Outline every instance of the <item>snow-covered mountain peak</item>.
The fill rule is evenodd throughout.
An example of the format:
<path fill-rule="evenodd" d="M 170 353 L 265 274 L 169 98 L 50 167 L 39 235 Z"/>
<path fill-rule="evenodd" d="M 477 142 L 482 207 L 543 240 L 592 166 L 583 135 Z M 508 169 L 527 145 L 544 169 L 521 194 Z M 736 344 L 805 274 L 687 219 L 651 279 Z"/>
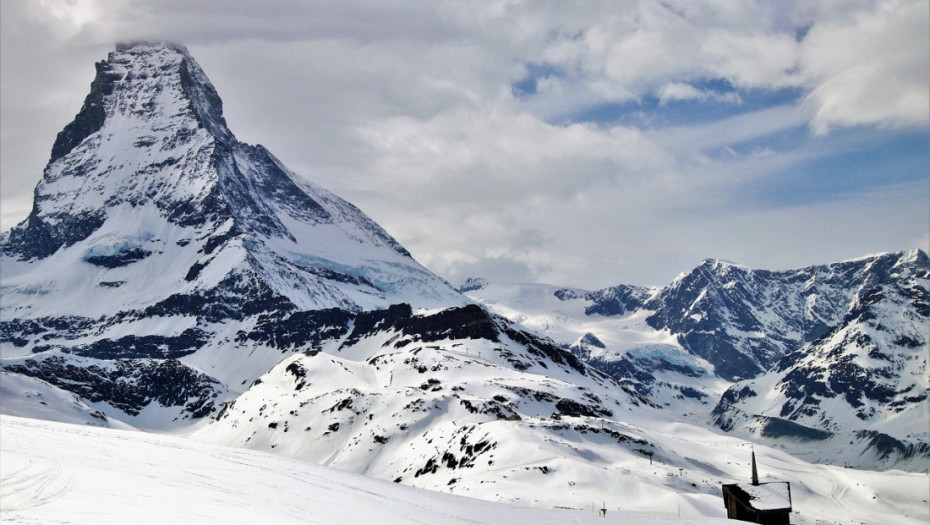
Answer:
<path fill-rule="evenodd" d="M 182 46 L 168 44 L 127 44 L 120 46 L 103 61 L 96 63 L 97 73 L 79 113 L 57 136 L 49 162 L 35 191 L 34 207 L 26 222 L 13 229 L 3 251 L 23 259 L 44 258 L 91 235 L 120 210 L 156 207 L 159 214 L 172 223 L 181 225 L 209 223 L 206 203 L 216 199 L 219 174 L 213 165 L 218 140 L 230 145 L 234 138 L 225 125 L 218 96 L 198 65 Z"/>
<path fill-rule="evenodd" d="M 704 413 L 720 428 L 757 439 L 772 439 L 817 460 L 840 463 L 855 455 L 857 464 L 871 468 L 915 468 L 930 455 L 926 434 L 927 386 L 927 323 L 930 318 L 930 258 L 921 250 L 867 256 L 841 262 L 786 270 L 753 269 L 710 258 L 661 289 L 648 289 L 621 285 L 593 292 L 550 290 L 548 300 L 526 287 L 510 287 L 492 284 L 468 292 L 471 297 L 528 328 L 541 331 L 594 367 L 619 380 L 656 403 L 682 412 Z M 722 399 L 713 415 L 709 414 L 714 399 Z M 834 436 L 830 445 L 821 447 L 828 434 Z M 800 436 L 805 439 L 796 447 L 789 442 Z"/>
<path fill-rule="evenodd" d="M 118 44 L 115 51 L 110 53 L 107 59 L 96 64 L 97 74 L 80 111 L 58 136 L 52 150 L 51 163 L 70 153 L 83 141 L 107 124 L 138 124 L 142 121 L 150 121 L 150 128 L 162 128 L 167 122 L 194 118 L 216 138 L 228 143 L 235 140 L 222 115 L 222 104 L 215 89 L 200 67 L 183 45 L 171 43 L 138 42 Z"/>
<path fill-rule="evenodd" d="M 3 306 L 20 307 L 14 292 L 39 289 L 91 300 L 95 315 L 157 303 L 170 291 L 212 290 L 222 282 L 258 280 L 273 295 L 282 296 L 299 308 L 380 308 L 403 302 L 426 308 L 463 304 L 467 301 L 445 282 L 416 263 L 399 243 L 353 205 L 291 172 L 265 148 L 238 142 L 223 118 L 222 103 L 209 79 L 183 46 L 163 43 L 122 44 L 96 65 L 97 73 L 81 110 L 57 137 L 49 163 L 35 191 L 34 207 L 28 219 L 0 238 L 0 248 L 6 257 L 39 266 L 10 264 L 4 276 L 11 299 Z M 67 302 L 57 301 L 44 311 L 29 293 L 20 306 L 46 314 L 72 313 Z M 64 283 L 60 280 L 88 264 L 107 269 Z M 137 278 L 149 272 L 159 278 Z M 123 302 L 113 305 L 114 294 Z"/>
<path fill-rule="evenodd" d="M 752 270 L 747 266 L 731 260 L 715 258 L 705 258 L 702 262 L 701 267 L 709 268 L 721 271 L 726 271 L 732 268 L 743 270 Z"/>
<path fill-rule="evenodd" d="M 488 286 L 489 284 L 487 280 L 483 278 L 477 277 L 470 277 L 457 289 L 462 293 L 466 293 L 470 291 L 480 290 Z"/>

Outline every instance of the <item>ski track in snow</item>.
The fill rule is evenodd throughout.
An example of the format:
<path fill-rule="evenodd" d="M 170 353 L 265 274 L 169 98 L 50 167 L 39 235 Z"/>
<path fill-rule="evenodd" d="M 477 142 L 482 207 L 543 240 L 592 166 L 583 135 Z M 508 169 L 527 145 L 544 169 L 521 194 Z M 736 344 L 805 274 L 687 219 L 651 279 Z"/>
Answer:
<path fill-rule="evenodd" d="M 838 507 L 844 510 L 848 508 L 840 501 L 844 497 L 848 490 L 848 487 L 842 486 L 838 483 L 836 481 L 832 481 L 833 488 L 832 489 L 828 496 L 831 501 Z"/>
<path fill-rule="evenodd" d="M 12 472 L 4 473 L 0 478 L 0 507 L 4 512 L 25 510 L 45 504 L 63 495 L 71 488 L 73 481 L 71 477 L 60 464 L 53 461 L 39 459 L 26 456 L 24 465 L 21 458 L 16 458 L 11 461 L 15 464 Z M 9 467 L 4 466 L 4 471 Z"/>

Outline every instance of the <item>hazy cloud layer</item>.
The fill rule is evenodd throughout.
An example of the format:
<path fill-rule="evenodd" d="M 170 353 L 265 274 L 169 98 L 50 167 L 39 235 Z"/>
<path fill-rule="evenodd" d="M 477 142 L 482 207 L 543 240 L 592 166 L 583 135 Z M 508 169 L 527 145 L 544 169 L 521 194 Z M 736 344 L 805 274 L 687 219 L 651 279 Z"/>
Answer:
<path fill-rule="evenodd" d="M 93 64 L 121 40 L 164 39 L 184 42 L 220 91 L 230 128 L 245 142 L 264 144 L 291 168 L 352 201 L 380 222 L 425 265 L 456 283 L 469 276 L 593 287 L 622 283 L 663 284 L 706 257 L 728 258 L 756 267 L 784 268 L 891 250 L 927 248 L 930 238 L 930 140 L 930 10 L 925 1 L 779 2 L 680 1 L 528 2 L 291 2 L 36 0 L 1 3 L 2 9 L 2 217 L 4 230 L 25 217 L 55 135 L 77 112 L 94 74 Z"/>

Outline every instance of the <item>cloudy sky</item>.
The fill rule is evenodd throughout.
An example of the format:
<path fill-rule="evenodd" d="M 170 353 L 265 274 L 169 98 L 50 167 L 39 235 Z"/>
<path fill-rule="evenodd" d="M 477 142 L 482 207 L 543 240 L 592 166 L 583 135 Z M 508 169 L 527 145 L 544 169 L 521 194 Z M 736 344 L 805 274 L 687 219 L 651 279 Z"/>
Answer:
<path fill-rule="evenodd" d="M 925 1 L 830 0 L 782 1 L 667 0 L 663 1 L 365 1 L 3 0 L 0 15 L 2 228 L 6 230 L 25 217 L 57 132 L 77 114 L 94 74 L 94 62 L 105 58 L 119 40 L 161 39 L 184 43 L 217 87 L 230 127 L 242 142 L 263 144 L 293 170 L 350 200 L 379 222 L 423 264 L 456 284 L 469 276 L 594 288 L 623 283 L 662 285 L 707 258 L 727 259 L 758 268 L 783 269 L 930 245 L 930 5 Z"/>

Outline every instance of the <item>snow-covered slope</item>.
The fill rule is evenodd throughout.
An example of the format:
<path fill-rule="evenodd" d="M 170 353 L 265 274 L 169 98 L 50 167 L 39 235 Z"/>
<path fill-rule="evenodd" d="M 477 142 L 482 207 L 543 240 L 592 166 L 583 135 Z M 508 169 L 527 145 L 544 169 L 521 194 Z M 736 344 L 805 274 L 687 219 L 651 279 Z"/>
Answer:
<path fill-rule="evenodd" d="M 467 295 L 492 311 L 513 321 L 525 329 L 543 334 L 591 365 L 661 406 L 670 408 L 679 414 L 708 414 L 719 396 L 731 383 L 715 376 L 713 365 L 704 359 L 687 352 L 669 330 L 657 330 L 647 322 L 653 312 L 643 308 L 644 302 L 657 294 L 660 290 L 628 286 L 622 286 L 594 292 L 536 284 L 508 284 L 472 281 L 462 289 Z"/>
<path fill-rule="evenodd" d="M 354 525 L 366 523 L 452 525 L 509 524 L 637 524 L 669 523 L 702 524 L 725 523 L 724 519 L 700 517 L 681 520 L 671 516 L 616 511 L 614 506 L 603 519 L 589 509 L 553 509 L 517 507 L 426 491 L 256 451 L 210 445 L 173 437 L 45 422 L 4 416 L 0 420 L 3 439 L 0 443 L 4 482 L 0 493 L 0 515 L 4 523 L 143 524 L 186 523 L 252 524 L 256 523 Z"/>
<path fill-rule="evenodd" d="M 75 424 L 99 426 L 109 426 L 110 422 L 105 414 L 88 406 L 86 402 L 76 395 L 58 388 L 42 380 L 6 371 L 0 371 L 0 399 L 3 403 L 2 414 Z"/>
<path fill-rule="evenodd" d="M 368 523 L 391 524 L 610 524 L 727 524 L 717 482 L 748 479 L 748 447 L 735 438 L 720 438 L 691 428 L 664 426 L 665 440 L 691 461 L 680 471 L 674 466 L 639 464 L 634 469 L 610 466 L 599 471 L 599 483 L 586 495 L 579 485 L 559 487 L 543 484 L 524 486 L 521 501 L 541 500 L 538 505 L 507 505 L 424 490 L 253 450 L 223 447 L 176 437 L 0 416 L 0 464 L 3 482 L 0 486 L 0 518 L 5 523 L 72 523 L 76 524 L 141 523 L 324 523 L 331 525 Z M 843 525 L 853 523 L 892 525 L 916 525 L 930 520 L 927 503 L 928 477 L 924 474 L 864 471 L 809 464 L 765 447 L 755 447 L 763 483 L 773 477 L 791 481 L 794 525 Z M 707 498 L 708 505 L 695 508 L 673 488 L 661 493 L 638 481 L 652 479 L 690 486 L 690 482 L 716 484 L 717 494 Z M 574 496 L 584 502 L 574 508 L 554 508 Z M 474 490 L 502 491 L 493 485 L 479 482 Z M 594 510 L 604 505 L 609 509 L 604 519 Z"/>
<path fill-rule="evenodd" d="M 416 486 L 467 494 L 486 483 L 501 500 L 516 496 L 532 485 L 590 484 L 608 457 L 647 464 L 649 457 L 670 457 L 675 452 L 657 449 L 644 431 L 619 422 L 630 412 L 655 412 L 644 400 L 552 344 L 515 329 L 503 319 L 492 317 L 479 306 L 472 305 L 419 316 L 402 306 L 359 315 L 350 334 L 322 343 L 322 351 L 313 355 L 297 354 L 283 361 L 222 410 L 214 422 L 194 434 L 197 439 L 268 450 Z M 711 489 L 694 487 L 692 494 L 705 494 Z M 660 479 L 658 491 L 667 490 Z"/>

